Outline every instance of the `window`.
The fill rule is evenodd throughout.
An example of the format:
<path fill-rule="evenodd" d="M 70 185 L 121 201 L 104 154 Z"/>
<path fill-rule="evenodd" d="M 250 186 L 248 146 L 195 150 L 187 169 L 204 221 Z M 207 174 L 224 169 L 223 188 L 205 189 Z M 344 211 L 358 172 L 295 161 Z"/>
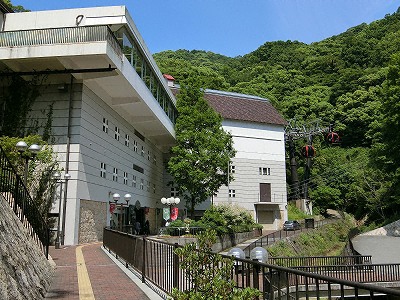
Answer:
<path fill-rule="evenodd" d="M 108 119 L 104 118 L 103 119 L 103 132 L 108 133 Z"/>
<path fill-rule="evenodd" d="M 114 167 L 113 170 L 113 181 L 118 182 L 118 169 Z"/>
<path fill-rule="evenodd" d="M 229 189 L 229 196 L 230 198 L 234 198 L 235 196 L 235 190 Z"/>
<path fill-rule="evenodd" d="M 157 159 L 156 155 L 154 155 L 153 160 L 153 164 L 156 165 L 157 165 Z"/>
<path fill-rule="evenodd" d="M 259 170 L 259 175 L 270 175 L 270 168 L 260 167 Z"/>
<path fill-rule="evenodd" d="M 141 148 L 141 156 L 145 157 L 144 156 L 145 152 L 145 148 L 143 145 Z"/>
<path fill-rule="evenodd" d="M 147 153 L 147 157 L 148 161 L 150 161 L 151 155 L 150 156 L 150 152 L 148 149 Z"/>
<path fill-rule="evenodd" d="M 133 143 L 133 150 L 136 152 L 138 152 L 138 144 L 136 140 L 134 140 Z"/>
<path fill-rule="evenodd" d="M 143 190 L 144 188 L 144 179 L 141 179 L 140 184 L 140 189 Z"/>
<path fill-rule="evenodd" d="M 100 177 L 105 178 L 106 178 L 106 164 L 102 162 L 100 165 Z"/>
<path fill-rule="evenodd" d="M 118 142 L 120 139 L 120 130 L 116 125 L 115 128 L 115 133 L 114 137 Z"/>
<path fill-rule="evenodd" d="M 128 183 L 128 173 L 126 172 L 124 172 L 124 184 L 127 185 Z"/>
<path fill-rule="evenodd" d="M 156 193 L 156 186 L 157 185 L 153 184 L 153 193 Z"/>
<path fill-rule="evenodd" d="M 231 174 L 235 173 L 235 166 L 234 165 L 230 165 L 230 173 L 233 173 Z"/>
<path fill-rule="evenodd" d="M 125 146 L 129 147 L 130 143 L 130 136 L 127 134 L 125 134 Z"/>
<path fill-rule="evenodd" d="M 137 179 L 136 175 L 133 175 L 132 185 L 135 189 L 137 185 Z"/>
<path fill-rule="evenodd" d="M 171 195 L 170 193 L 171 197 L 177 197 L 179 195 L 177 187 L 171 187 Z"/>

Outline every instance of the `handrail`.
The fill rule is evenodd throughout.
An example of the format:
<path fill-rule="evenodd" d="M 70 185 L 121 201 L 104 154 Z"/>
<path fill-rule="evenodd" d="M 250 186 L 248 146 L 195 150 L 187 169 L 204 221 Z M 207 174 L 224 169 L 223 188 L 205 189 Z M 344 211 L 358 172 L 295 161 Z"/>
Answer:
<path fill-rule="evenodd" d="M 22 223 L 28 229 L 31 236 L 35 241 L 43 250 L 46 257 L 48 259 L 49 243 L 49 228 L 47 222 L 40 213 L 36 205 L 30 195 L 22 180 L 9 160 L 1 146 L 0 147 L 0 193 L 10 205 L 12 207 L 14 212 Z"/>
<path fill-rule="evenodd" d="M 253 287 L 261 291 L 264 299 L 295 299 L 315 297 L 318 299 L 327 295 L 329 299 L 346 294 L 353 293 L 356 297 L 366 292 L 372 297 L 380 292 L 389 295 L 400 296 L 400 290 L 374 285 L 377 281 L 373 276 L 367 277 L 370 283 L 361 283 L 356 280 L 350 280 L 324 274 L 306 272 L 297 268 L 288 268 L 247 259 L 243 259 L 222 255 L 226 259 L 217 266 L 208 266 L 214 269 L 229 261 L 234 260 L 234 265 L 231 271 L 231 277 L 236 283 L 237 288 Z M 148 237 L 137 236 L 106 228 L 104 232 L 103 245 L 106 250 L 115 254 L 117 258 L 124 260 L 127 268 L 133 269 L 142 282 L 147 284 L 161 293 L 170 294 L 173 288 L 185 291 L 192 289 L 192 281 L 186 275 L 180 267 L 180 261 L 174 251 L 179 245 L 156 240 Z M 388 270 L 400 277 L 398 265 L 390 265 L 386 268 L 382 265 L 362 265 L 359 272 L 371 273 L 369 266 L 376 266 L 378 272 Z M 210 255 L 220 255 L 216 253 L 210 253 Z M 346 269 L 352 269 L 347 264 Z M 391 270 L 389 266 L 393 266 Z"/>

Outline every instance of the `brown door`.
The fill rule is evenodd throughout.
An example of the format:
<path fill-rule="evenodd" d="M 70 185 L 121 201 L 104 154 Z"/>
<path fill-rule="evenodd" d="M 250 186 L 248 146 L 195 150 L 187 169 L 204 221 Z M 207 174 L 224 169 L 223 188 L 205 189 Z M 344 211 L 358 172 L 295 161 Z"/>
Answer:
<path fill-rule="evenodd" d="M 271 184 L 269 183 L 260 183 L 260 202 L 271 202 Z"/>

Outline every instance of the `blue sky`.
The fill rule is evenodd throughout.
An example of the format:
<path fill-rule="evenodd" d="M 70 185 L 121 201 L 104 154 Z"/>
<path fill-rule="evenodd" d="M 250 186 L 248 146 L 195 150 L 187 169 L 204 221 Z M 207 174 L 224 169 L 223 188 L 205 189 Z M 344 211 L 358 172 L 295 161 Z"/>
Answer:
<path fill-rule="evenodd" d="M 364 23 L 369 23 L 395 12 L 400 5 L 400 0 L 128 0 L 50 0 L 12 0 L 14 5 L 21 5 L 32 11 L 54 9 L 117 5 L 126 5 L 132 17 L 147 45 L 152 53 L 168 50 L 187 49 L 205 50 L 233 57 L 249 53 L 268 41 L 287 40 L 296 40 L 307 43 L 315 42 L 345 31 L 349 28 Z"/>

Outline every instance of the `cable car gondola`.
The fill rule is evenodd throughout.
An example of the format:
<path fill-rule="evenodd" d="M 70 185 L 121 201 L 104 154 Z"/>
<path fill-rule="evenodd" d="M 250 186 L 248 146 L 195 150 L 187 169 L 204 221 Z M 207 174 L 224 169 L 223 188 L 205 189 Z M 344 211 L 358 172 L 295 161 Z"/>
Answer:
<path fill-rule="evenodd" d="M 335 132 L 329 132 L 327 135 L 326 139 L 328 143 L 333 144 L 339 144 L 340 142 L 340 136 Z"/>
<path fill-rule="evenodd" d="M 316 153 L 315 148 L 311 145 L 305 145 L 302 150 L 302 155 L 307 158 L 311 158 L 315 156 Z"/>

